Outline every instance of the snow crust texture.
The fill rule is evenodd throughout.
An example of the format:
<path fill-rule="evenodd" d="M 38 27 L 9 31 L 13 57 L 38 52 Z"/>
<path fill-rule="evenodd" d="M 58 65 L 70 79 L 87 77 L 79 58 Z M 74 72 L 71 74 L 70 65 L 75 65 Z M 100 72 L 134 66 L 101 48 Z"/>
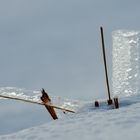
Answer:
<path fill-rule="evenodd" d="M 138 31 L 119 30 L 112 32 L 113 44 L 113 48 L 112 55 L 113 57 L 112 62 L 113 66 L 112 71 L 113 75 L 112 76 L 112 87 L 114 95 L 121 96 L 129 96 L 135 94 L 137 94 L 139 91 L 139 81 L 140 77 L 139 68 L 139 56 L 140 38 L 140 32 Z"/>

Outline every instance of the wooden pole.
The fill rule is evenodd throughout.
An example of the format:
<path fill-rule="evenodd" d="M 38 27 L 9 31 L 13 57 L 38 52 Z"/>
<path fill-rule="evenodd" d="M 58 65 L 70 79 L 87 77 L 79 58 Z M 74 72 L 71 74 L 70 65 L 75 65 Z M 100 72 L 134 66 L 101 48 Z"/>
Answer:
<path fill-rule="evenodd" d="M 103 57 L 104 63 L 105 72 L 106 82 L 108 94 L 108 105 L 111 105 L 112 103 L 112 99 L 111 98 L 109 85 L 108 74 L 107 66 L 106 57 L 105 49 L 104 40 L 103 29 L 104 28 L 100 27 L 101 34 L 102 48 Z"/>

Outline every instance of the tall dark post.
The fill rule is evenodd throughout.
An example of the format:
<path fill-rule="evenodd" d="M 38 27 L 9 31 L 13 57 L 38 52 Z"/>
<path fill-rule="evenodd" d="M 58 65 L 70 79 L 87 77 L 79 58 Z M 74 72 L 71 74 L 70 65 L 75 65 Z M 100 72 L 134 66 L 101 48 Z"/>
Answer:
<path fill-rule="evenodd" d="M 104 41 L 103 28 L 101 27 L 100 26 L 101 34 L 102 48 L 103 55 L 104 65 L 105 70 L 106 82 L 108 92 L 108 96 L 109 100 L 108 101 L 108 105 L 111 105 L 112 103 L 112 99 L 111 98 L 109 84 L 108 75 L 107 66 L 106 57 L 105 48 Z"/>

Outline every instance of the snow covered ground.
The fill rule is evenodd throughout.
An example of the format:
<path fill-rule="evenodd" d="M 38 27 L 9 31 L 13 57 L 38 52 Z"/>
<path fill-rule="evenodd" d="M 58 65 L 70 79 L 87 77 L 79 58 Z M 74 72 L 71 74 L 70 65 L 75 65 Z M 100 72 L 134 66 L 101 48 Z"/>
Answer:
<path fill-rule="evenodd" d="M 28 128 L 21 131 L 12 133 L 13 134 L 2 135 L 0 136 L 0 140 L 7 140 L 5 139 L 12 140 L 33 140 L 31 139 L 38 140 L 46 139 L 57 140 L 64 140 L 62 139 L 72 140 L 70 139 L 77 140 L 79 139 L 84 140 L 89 140 L 93 139 L 100 140 L 102 139 L 107 140 L 112 139 L 116 140 L 121 139 L 133 140 L 131 139 L 139 140 L 140 138 L 139 129 L 140 131 L 140 121 L 139 123 L 140 115 L 140 96 L 136 94 L 136 96 L 120 98 L 120 109 L 110 109 L 105 105 L 101 105 L 99 109 L 95 109 L 94 106 L 94 102 L 80 102 L 71 101 L 71 108 L 73 104 L 73 109 L 79 109 L 79 111 L 75 114 L 69 114 L 61 116 L 59 120 L 48 122 L 44 122 L 44 124 L 33 127 Z M 63 100 L 63 103 L 68 103 L 68 100 Z M 55 99 L 59 99 L 57 98 L 55 97 Z M 21 125 L 23 125 L 21 121 Z"/>

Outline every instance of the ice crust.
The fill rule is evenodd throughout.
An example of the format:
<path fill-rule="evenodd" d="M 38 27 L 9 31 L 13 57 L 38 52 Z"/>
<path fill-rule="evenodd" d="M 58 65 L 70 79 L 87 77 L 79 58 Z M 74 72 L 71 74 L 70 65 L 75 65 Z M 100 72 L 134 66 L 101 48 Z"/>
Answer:
<path fill-rule="evenodd" d="M 119 30 L 112 32 L 113 43 L 112 56 L 112 86 L 113 94 L 119 96 L 130 96 L 139 93 L 139 81 L 140 77 L 139 66 L 139 58 L 140 40 L 140 32 L 138 31 Z"/>

